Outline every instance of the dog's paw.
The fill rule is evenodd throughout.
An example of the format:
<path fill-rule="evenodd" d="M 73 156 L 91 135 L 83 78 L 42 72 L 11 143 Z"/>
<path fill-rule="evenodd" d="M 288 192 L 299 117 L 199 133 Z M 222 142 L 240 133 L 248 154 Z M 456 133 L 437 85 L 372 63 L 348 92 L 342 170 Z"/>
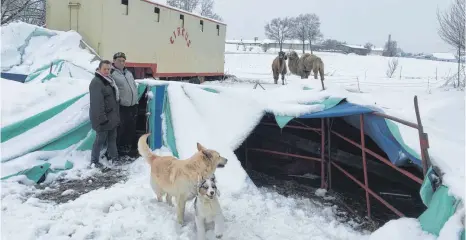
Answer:
<path fill-rule="evenodd" d="M 223 237 L 223 234 L 216 234 L 216 238 L 219 239 Z"/>

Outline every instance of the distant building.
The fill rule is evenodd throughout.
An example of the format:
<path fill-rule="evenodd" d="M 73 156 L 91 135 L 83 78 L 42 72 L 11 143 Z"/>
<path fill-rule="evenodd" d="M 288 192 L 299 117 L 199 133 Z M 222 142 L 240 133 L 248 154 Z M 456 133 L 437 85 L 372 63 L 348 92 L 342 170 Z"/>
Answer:
<path fill-rule="evenodd" d="M 337 46 L 343 53 L 348 54 L 352 53 L 360 55 L 368 55 L 370 51 L 370 50 L 366 48 L 363 46 L 359 45 L 341 44 Z"/>
<path fill-rule="evenodd" d="M 431 59 L 439 61 L 453 62 L 457 62 L 458 60 L 457 56 L 455 54 L 448 52 L 446 53 L 432 53 L 431 56 L 432 56 Z M 461 62 L 465 62 L 465 57 L 464 52 L 461 57 Z"/>
<path fill-rule="evenodd" d="M 370 53 L 368 54 L 373 55 L 377 55 L 382 56 L 384 49 L 385 48 L 372 47 Z"/>

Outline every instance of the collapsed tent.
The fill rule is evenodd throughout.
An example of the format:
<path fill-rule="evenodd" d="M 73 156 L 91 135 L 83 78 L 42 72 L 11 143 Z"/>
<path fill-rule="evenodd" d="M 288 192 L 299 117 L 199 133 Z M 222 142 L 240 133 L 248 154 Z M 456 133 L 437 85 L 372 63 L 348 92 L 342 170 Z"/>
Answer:
<path fill-rule="evenodd" d="M 242 99 L 225 89 L 182 84 L 143 80 L 138 83 L 140 104 L 146 107 L 147 121 L 143 123 L 151 134 L 149 144 L 153 150 L 164 146 L 170 149 L 173 155 L 179 158 L 189 157 L 195 149 L 195 143 L 199 142 L 220 152 L 231 161 L 225 169 L 218 169 L 219 184 L 231 191 L 236 191 L 242 188 L 248 177 L 235 155 L 233 151 L 241 145 L 265 114 L 272 114 L 277 124 L 282 129 L 293 119 L 340 117 L 355 128 L 359 128 L 359 114 L 365 114 L 364 130 L 366 135 L 374 141 L 387 155 L 391 163 L 397 166 L 412 165 L 422 169 L 422 163 L 418 154 L 404 143 L 397 127 L 392 121 L 369 113 L 376 111 L 369 107 L 352 103 L 341 97 L 326 96 L 314 101 L 299 103 L 285 103 L 284 108 L 305 107 L 313 110 L 303 114 L 289 114 L 261 106 L 247 98 Z M 23 156 L 37 152 L 68 151 L 86 151 L 91 149 L 95 134 L 91 129 L 88 117 L 89 98 L 87 93 L 62 103 L 48 110 L 18 122 L 1 128 L 2 163 L 20 160 Z M 455 212 L 459 202 L 447 194 L 449 188 L 443 185 L 430 188 L 432 179 L 428 177 L 424 180 L 421 197 L 428 208 L 419 218 L 424 230 L 437 235 L 444 224 Z M 26 166 L 20 171 L 3 176 L 2 180 L 25 174 L 29 179 L 38 183 L 44 181 L 48 173 L 54 173 L 73 168 L 73 162 L 66 159 L 66 155 L 61 155 L 63 164 L 54 166 L 48 162 L 48 158 L 42 158 L 43 163 L 32 166 Z M 228 122 L 231 131 L 223 131 L 222 121 Z M 186 119 L 192 119 L 193 125 L 189 126 Z M 300 89 L 304 93 L 312 89 Z M 38 137 L 39 132 L 47 132 Z M 428 176 L 433 173 L 430 168 Z M 225 107 L 231 111 L 225 112 Z"/>

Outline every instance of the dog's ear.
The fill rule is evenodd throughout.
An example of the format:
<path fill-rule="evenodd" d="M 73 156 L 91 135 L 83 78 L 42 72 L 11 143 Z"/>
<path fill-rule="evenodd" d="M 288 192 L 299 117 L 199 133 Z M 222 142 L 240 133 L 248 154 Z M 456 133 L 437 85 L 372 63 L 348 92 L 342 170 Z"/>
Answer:
<path fill-rule="evenodd" d="M 198 151 L 202 151 L 207 149 L 199 143 L 197 143 L 197 147 Z"/>
<path fill-rule="evenodd" d="M 208 159 L 212 159 L 212 154 L 206 150 L 202 150 L 203 155 Z"/>
<path fill-rule="evenodd" d="M 219 198 L 221 194 L 220 195 L 220 190 L 218 188 L 217 186 L 216 193 Z"/>

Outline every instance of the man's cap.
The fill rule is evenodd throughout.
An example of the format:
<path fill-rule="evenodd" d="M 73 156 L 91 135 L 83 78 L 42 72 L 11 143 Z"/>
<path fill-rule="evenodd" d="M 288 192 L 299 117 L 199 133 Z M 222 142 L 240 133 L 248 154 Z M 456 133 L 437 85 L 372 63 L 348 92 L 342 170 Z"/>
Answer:
<path fill-rule="evenodd" d="M 114 54 L 113 58 L 114 60 L 118 58 L 124 58 L 126 61 L 126 55 L 122 52 L 118 52 Z"/>

